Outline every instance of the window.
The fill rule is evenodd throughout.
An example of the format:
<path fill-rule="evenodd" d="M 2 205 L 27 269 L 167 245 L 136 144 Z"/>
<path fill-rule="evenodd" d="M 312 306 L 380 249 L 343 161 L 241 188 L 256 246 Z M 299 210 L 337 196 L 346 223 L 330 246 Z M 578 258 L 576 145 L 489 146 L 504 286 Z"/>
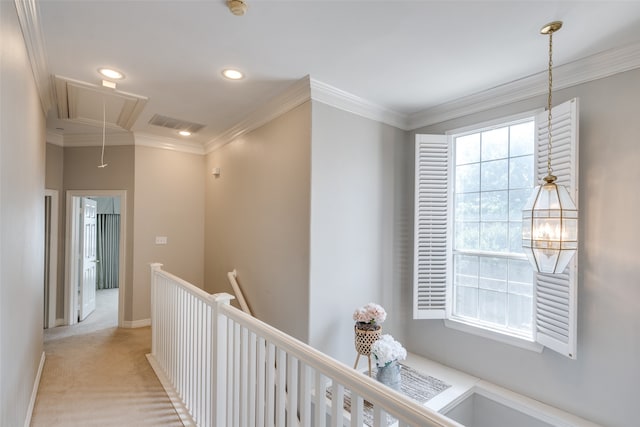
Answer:
<path fill-rule="evenodd" d="M 532 189 L 546 173 L 547 152 L 546 111 L 534 118 L 521 118 L 448 135 L 418 135 L 416 139 L 416 154 L 414 300 L 414 319 L 445 319 L 449 324 L 519 345 L 525 342 L 536 342 L 575 359 L 575 347 L 577 255 L 562 275 L 534 274 L 522 250 L 521 228 L 522 208 Z M 577 98 L 554 108 L 554 123 L 552 164 L 559 183 L 567 186 L 577 205 Z"/>
<path fill-rule="evenodd" d="M 532 339 L 533 271 L 522 250 L 521 226 L 522 220 L 522 209 L 534 186 L 534 147 L 535 123 L 533 117 L 524 120 L 452 136 L 453 156 L 452 166 L 453 192 L 452 210 L 450 217 L 453 228 L 452 251 L 452 297 L 451 318 L 466 323 L 475 324 L 528 339 Z"/>

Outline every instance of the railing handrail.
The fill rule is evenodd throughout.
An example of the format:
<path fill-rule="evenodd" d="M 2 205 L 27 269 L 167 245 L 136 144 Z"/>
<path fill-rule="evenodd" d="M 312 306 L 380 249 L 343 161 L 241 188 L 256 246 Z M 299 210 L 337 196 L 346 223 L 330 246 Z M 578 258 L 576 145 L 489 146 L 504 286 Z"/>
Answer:
<path fill-rule="evenodd" d="M 157 273 L 164 276 L 169 279 L 173 281 L 182 288 L 193 295 L 207 301 L 210 301 L 219 294 L 210 294 L 203 290 L 188 282 L 183 279 L 168 272 L 162 269 L 163 264 L 157 263 L 152 263 L 151 268 Z M 232 299 L 234 297 L 228 294 L 226 294 Z"/>
<path fill-rule="evenodd" d="M 380 383 L 366 375 L 360 373 L 349 366 L 331 357 L 262 321 L 245 313 L 230 305 L 220 305 L 219 309 L 229 318 L 251 329 L 268 337 L 276 346 L 286 350 L 309 366 L 332 378 L 336 379 L 366 400 L 376 404 L 383 404 L 390 409 L 390 415 L 401 414 L 413 423 L 425 422 L 425 418 L 435 425 L 445 427 L 461 427 L 462 425 L 426 407 L 394 390 L 387 387 L 381 387 Z"/>
<path fill-rule="evenodd" d="M 237 280 L 237 272 L 235 269 L 231 272 L 228 272 L 227 275 L 229 281 L 232 286 L 234 292 L 240 306 L 243 311 L 249 315 L 253 315 L 245 299 L 240 285 Z"/>
<path fill-rule="evenodd" d="M 447 427 L 463 427 L 460 423 L 430 409 L 392 389 L 382 386 L 375 380 L 358 372 L 345 364 L 296 339 L 256 318 L 228 304 L 228 301 L 234 297 L 225 293 L 209 294 L 201 289 L 161 269 L 162 264 L 152 264 L 152 272 L 157 275 L 165 277 L 222 315 L 266 340 L 294 357 L 304 364 L 330 379 L 334 380 L 362 398 L 381 408 L 390 415 L 399 418 L 414 425 L 424 425 L 426 420 L 432 426 Z M 154 291 L 155 280 L 152 280 L 152 296 Z M 155 353 L 155 342 L 151 345 Z M 152 306 L 152 313 L 156 310 Z"/>

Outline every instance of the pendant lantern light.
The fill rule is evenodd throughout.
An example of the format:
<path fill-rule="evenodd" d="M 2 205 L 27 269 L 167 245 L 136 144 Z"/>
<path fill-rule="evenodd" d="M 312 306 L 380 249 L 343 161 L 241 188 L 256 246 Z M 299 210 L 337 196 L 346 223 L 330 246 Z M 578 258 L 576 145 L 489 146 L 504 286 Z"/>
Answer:
<path fill-rule="evenodd" d="M 577 250 L 578 220 L 578 211 L 566 188 L 561 185 L 556 184 L 557 177 L 553 175 L 551 164 L 552 160 L 552 34 L 563 26 L 561 21 L 555 21 L 542 27 L 541 34 L 549 34 L 548 91 L 548 120 L 547 127 L 548 139 L 547 176 L 543 178 L 543 182 L 535 188 L 524 206 L 522 227 L 523 249 L 536 272 L 549 274 L 557 274 L 562 273 Z"/>

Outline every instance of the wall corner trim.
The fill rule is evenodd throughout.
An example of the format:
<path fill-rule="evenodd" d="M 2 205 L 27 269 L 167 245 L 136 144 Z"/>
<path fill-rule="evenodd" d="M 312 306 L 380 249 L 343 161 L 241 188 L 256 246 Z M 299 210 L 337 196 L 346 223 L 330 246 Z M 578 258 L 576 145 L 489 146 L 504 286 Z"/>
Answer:
<path fill-rule="evenodd" d="M 547 93 L 547 71 L 545 71 L 449 102 L 412 114 L 408 116 L 409 129 L 416 129 L 493 108 L 541 95 Z M 640 68 L 640 42 L 626 46 L 605 51 L 565 64 L 554 67 L 554 89 L 557 90 L 585 83 L 635 69 Z"/>
<path fill-rule="evenodd" d="M 203 155 L 206 154 L 203 145 L 197 143 L 182 141 L 176 139 L 158 136 L 140 132 L 134 132 L 135 146 L 143 146 L 162 149 L 193 154 Z"/>
<path fill-rule="evenodd" d="M 310 80 L 311 92 L 311 97 L 314 101 L 318 101 L 333 107 L 367 118 L 390 125 L 403 130 L 409 130 L 409 123 L 407 115 L 391 110 L 376 104 L 365 99 L 311 78 Z"/>
<path fill-rule="evenodd" d="M 144 327 L 151 326 L 151 320 L 152 319 L 148 318 L 146 319 L 142 319 L 131 321 L 123 321 L 122 323 L 122 327 L 125 328 L 139 328 Z"/>
<path fill-rule="evenodd" d="M 15 0 L 15 4 L 19 22 L 22 30 L 23 36 L 36 86 L 39 94 L 42 109 L 45 117 L 53 104 L 53 86 L 50 78 L 43 33 L 37 5 L 35 0 Z"/>
<path fill-rule="evenodd" d="M 308 75 L 291 85 L 280 94 L 264 104 L 235 125 L 225 131 L 219 136 L 207 143 L 204 151 L 208 153 L 261 126 L 309 100 L 317 101 L 342 110 L 405 130 L 409 130 L 407 116 L 383 107 L 367 100 L 312 78 Z"/>
<path fill-rule="evenodd" d="M 236 124 L 205 145 L 205 153 L 208 153 L 259 127 L 309 100 L 317 101 L 342 110 L 405 130 L 412 130 L 527 99 L 547 93 L 546 71 L 535 74 L 410 114 L 405 114 L 388 109 L 372 102 L 312 78 L 308 75 L 294 83 L 283 92 L 262 105 Z M 555 66 L 554 88 L 559 89 L 573 86 L 635 69 L 640 67 L 640 42 L 605 51 L 566 64 Z"/>
<path fill-rule="evenodd" d="M 84 134 L 70 134 L 63 136 L 63 140 L 62 147 L 85 147 L 94 146 L 99 147 L 102 143 L 102 135 L 98 133 L 88 133 Z M 124 131 L 120 132 L 107 133 L 105 140 L 105 144 L 107 147 L 112 146 L 134 145 L 134 140 L 133 133 Z"/>
<path fill-rule="evenodd" d="M 31 396 L 27 410 L 24 426 L 28 427 L 30 426 L 34 408 L 40 381 L 43 370 L 44 365 L 46 356 L 43 350 L 41 357 L 37 373 L 34 382 Z"/>
<path fill-rule="evenodd" d="M 154 371 L 172 404 L 178 416 L 185 426 L 197 425 L 191 416 L 190 412 L 186 405 L 176 390 L 153 354 L 146 354 L 149 363 Z"/>
<path fill-rule="evenodd" d="M 64 147 L 64 135 L 47 130 L 46 135 L 46 142 L 55 145 L 62 147 Z"/>
<path fill-rule="evenodd" d="M 308 75 L 292 84 L 281 93 L 268 101 L 250 113 L 236 124 L 205 144 L 205 152 L 209 153 L 245 134 L 252 131 L 311 99 L 310 78 Z"/>

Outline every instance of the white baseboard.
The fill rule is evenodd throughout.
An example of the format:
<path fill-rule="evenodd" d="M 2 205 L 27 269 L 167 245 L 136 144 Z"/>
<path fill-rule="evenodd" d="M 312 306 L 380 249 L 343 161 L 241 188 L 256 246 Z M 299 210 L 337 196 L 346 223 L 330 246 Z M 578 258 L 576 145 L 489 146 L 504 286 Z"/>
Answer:
<path fill-rule="evenodd" d="M 24 425 L 26 427 L 30 426 L 38 390 L 41 377 L 45 361 L 45 354 L 43 350 L 38 369 L 37 374 L 34 381 L 33 388 L 30 400 Z"/>
<path fill-rule="evenodd" d="M 152 319 L 148 318 L 147 319 L 143 319 L 132 321 L 123 321 L 122 327 L 125 328 L 135 328 L 146 327 L 151 325 L 151 320 Z"/>
<path fill-rule="evenodd" d="M 65 320 L 64 318 L 60 318 L 55 320 L 55 327 L 64 326 L 66 325 Z"/>
<path fill-rule="evenodd" d="M 185 404 L 178 394 L 168 378 L 166 376 L 162 368 L 151 353 L 146 355 L 146 356 L 151 366 L 168 396 L 173 406 L 181 420 L 184 426 L 188 427 L 197 425 L 193 419 Z"/>

